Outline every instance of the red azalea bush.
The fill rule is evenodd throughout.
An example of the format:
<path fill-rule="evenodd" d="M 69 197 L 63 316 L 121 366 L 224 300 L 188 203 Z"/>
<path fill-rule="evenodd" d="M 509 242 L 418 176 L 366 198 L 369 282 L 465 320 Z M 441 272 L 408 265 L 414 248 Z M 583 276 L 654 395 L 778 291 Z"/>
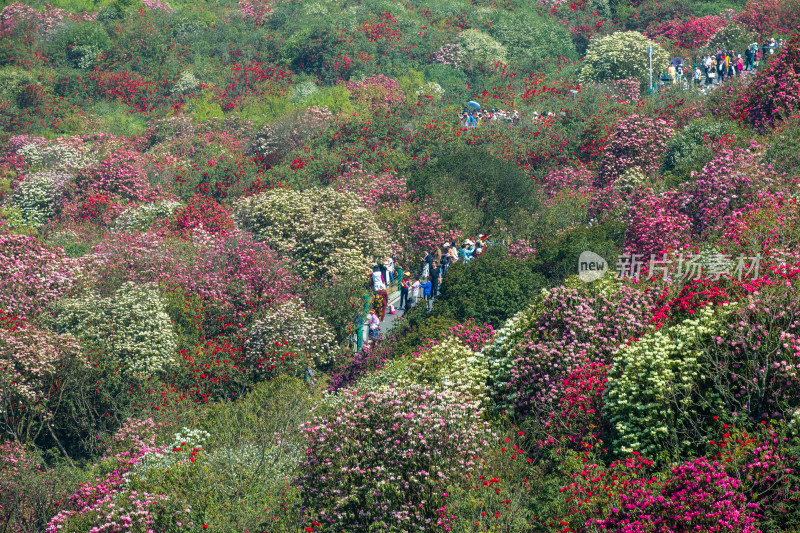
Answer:
<path fill-rule="evenodd" d="M 661 22 L 648 28 L 644 33 L 649 37 L 665 44 L 672 44 L 680 48 L 691 50 L 698 48 L 707 44 L 714 34 L 723 28 L 727 22 L 726 17 L 719 15 L 710 15 L 703 17 L 690 16 L 687 20 L 672 19 Z"/>
<path fill-rule="evenodd" d="M 186 238 L 190 237 L 194 229 L 199 228 L 215 236 L 225 236 L 234 230 L 234 222 L 230 214 L 229 210 L 214 200 L 200 195 L 195 195 L 188 201 L 186 206 L 179 208 L 166 223 L 170 231 Z"/>
<path fill-rule="evenodd" d="M 539 442 L 540 446 L 557 444 L 572 447 L 587 439 L 602 439 L 608 431 L 602 418 L 603 394 L 606 387 L 609 365 L 598 362 L 591 362 L 577 368 L 563 382 L 563 392 L 556 409 L 550 414 L 545 426 L 548 437 Z"/>

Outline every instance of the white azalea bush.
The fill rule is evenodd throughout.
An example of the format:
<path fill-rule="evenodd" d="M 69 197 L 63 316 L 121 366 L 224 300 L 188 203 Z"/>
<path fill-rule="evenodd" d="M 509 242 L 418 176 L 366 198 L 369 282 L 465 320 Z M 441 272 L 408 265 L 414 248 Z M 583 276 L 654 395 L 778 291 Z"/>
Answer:
<path fill-rule="evenodd" d="M 299 298 L 293 298 L 280 303 L 274 308 L 267 311 L 253 325 L 248 339 L 245 343 L 246 355 L 253 365 L 260 369 L 272 366 L 286 366 L 292 369 L 290 373 L 302 372 L 306 366 L 295 364 L 295 356 L 321 366 L 332 363 L 336 347 L 333 331 L 324 319 L 311 315 L 307 310 Z M 287 361 L 284 356 L 288 352 L 292 354 L 291 360 Z"/>
<path fill-rule="evenodd" d="M 649 46 L 653 46 L 653 67 L 654 79 L 668 68 L 669 55 L 663 47 L 636 31 L 622 31 L 590 41 L 579 77 L 580 82 L 585 84 L 595 81 L 599 82 L 632 78 L 638 79 L 643 87 L 647 86 L 649 78 L 649 57 L 647 51 Z"/>
<path fill-rule="evenodd" d="M 457 43 L 466 61 L 475 67 L 486 65 L 491 65 L 498 62 L 506 63 L 507 59 L 507 55 L 506 48 L 496 40 L 490 36 L 476 29 L 469 29 L 460 33 L 457 38 Z"/>
<path fill-rule="evenodd" d="M 724 405 L 716 388 L 702 371 L 704 352 L 721 330 L 724 319 L 732 307 L 729 303 L 721 307 L 707 306 L 698 312 L 696 318 L 686 320 L 678 325 L 649 333 L 634 343 L 624 347 L 615 355 L 605 395 L 605 414 L 616 432 L 615 447 L 624 453 L 637 452 L 649 457 L 665 459 L 694 445 L 703 443 L 704 427 L 715 414 L 723 412 Z"/>
<path fill-rule="evenodd" d="M 65 189 L 72 177 L 69 173 L 50 170 L 35 172 L 27 176 L 14 187 L 12 194 L 12 202 L 18 209 L 28 225 L 38 227 L 44 224 L 57 214 L 60 204 L 64 197 Z"/>
<path fill-rule="evenodd" d="M 492 437 L 488 423 L 481 421 L 482 412 L 477 402 L 469 401 L 451 392 L 437 392 L 413 384 L 408 387 L 393 387 L 373 391 L 343 390 L 339 397 L 340 403 L 330 416 L 317 416 L 299 427 L 306 440 L 306 449 L 297 482 L 309 506 L 332 531 L 365 531 L 371 528 L 390 528 L 409 531 L 427 530 L 437 519 L 448 487 L 470 481 L 463 475 L 480 461 L 479 457 Z"/>
<path fill-rule="evenodd" d="M 327 188 L 301 191 L 283 189 L 266 192 L 239 200 L 235 208 L 238 223 L 272 248 L 292 257 L 301 276 L 307 279 L 329 279 L 361 274 L 377 261 L 382 262 L 391 252 L 389 236 L 378 227 L 371 212 L 365 208 L 357 195 Z"/>
<path fill-rule="evenodd" d="M 42 169 L 73 170 L 79 170 L 91 164 L 93 160 L 92 156 L 85 151 L 76 147 L 58 141 L 54 141 L 45 144 L 35 143 L 27 144 L 17 150 L 17 154 L 25 159 L 28 164 L 33 168 Z"/>
<path fill-rule="evenodd" d="M 488 398 L 486 381 L 488 377 L 488 364 L 485 356 L 475 352 L 460 342 L 457 338 L 447 337 L 441 342 L 424 351 L 409 363 L 409 373 L 400 380 L 401 386 L 416 383 L 437 391 L 451 391 L 464 398 L 482 402 L 486 402 Z"/>
<path fill-rule="evenodd" d="M 173 362 L 178 342 L 163 300 L 157 288 L 151 284 L 142 285 L 128 281 L 121 286 L 111 298 L 103 298 L 91 293 L 85 293 L 81 297 L 61 300 L 52 306 L 51 326 L 59 331 L 72 333 L 78 338 L 89 342 L 123 364 L 128 373 L 151 375 L 162 371 Z"/>
<path fill-rule="evenodd" d="M 169 218 L 178 209 L 182 206 L 182 202 L 165 200 L 151 203 L 140 204 L 125 211 L 116 219 L 115 224 L 116 231 L 128 232 L 139 231 L 143 232 L 150 228 L 159 220 Z"/>

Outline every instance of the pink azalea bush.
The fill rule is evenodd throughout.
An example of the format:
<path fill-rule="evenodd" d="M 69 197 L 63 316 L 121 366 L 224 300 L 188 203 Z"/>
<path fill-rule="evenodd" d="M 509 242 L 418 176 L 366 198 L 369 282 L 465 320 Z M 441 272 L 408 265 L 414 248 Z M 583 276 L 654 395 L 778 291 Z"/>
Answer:
<path fill-rule="evenodd" d="M 389 78 L 382 74 L 376 76 L 368 77 L 361 81 L 353 81 L 347 83 L 347 88 L 351 95 L 351 98 L 356 102 L 363 105 L 372 110 L 387 109 L 401 102 L 405 98 L 405 94 L 395 79 Z"/>
<path fill-rule="evenodd" d="M 85 274 L 81 279 L 82 285 L 110 294 L 126 281 L 141 283 L 158 283 L 168 287 L 179 287 L 188 293 L 200 296 L 211 306 L 236 321 L 242 320 L 256 312 L 282 300 L 293 294 L 299 282 L 281 256 L 263 243 L 254 242 L 250 234 L 234 233 L 221 239 L 201 230 L 195 230 L 190 240 L 164 238 L 155 232 L 110 235 L 95 247 L 92 252 L 80 260 Z"/>
<path fill-rule="evenodd" d="M 613 296 L 585 294 L 576 289 L 558 287 L 545 294 L 534 307 L 536 314 L 523 337 L 503 355 L 509 365 L 507 381 L 496 370 L 493 378 L 497 384 L 497 393 L 513 399 L 513 408 L 522 413 L 528 413 L 546 423 L 550 420 L 550 413 L 556 410 L 562 394 L 563 381 L 580 368 L 593 363 L 608 364 L 619 345 L 645 331 L 654 306 L 654 297 L 650 294 L 621 285 Z M 505 366 L 495 361 L 494 369 Z"/>
<path fill-rule="evenodd" d="M 50 249 L 33 237 L 0 233 L 0 308 L 25 317 L 32 317 L 43 310 L 47 304 L 65 293 L 72 285 L 78 271 L 75 261 L 65 256 L 61 249 Z"/>
<path fill-rule="evenodd" d="M 720 230 L 725 220 L 735 210 L 742 207 L 758 193 L 763 193 L 771 190 L 780 191 L 787 186 L 785 179 L 777 174 L 772 168 L 760 163 L 759 154 L 762 148 L 752 140 L 748 147 L 729 147 L 722 143 L 714 145 L 714 158 L 704 166 L 700 174 L 694 176 L 694 180 L 683 186 L 683 212 L 692 218 L 695 230 L 702 235 Z"/>
<path fill-rule="evenodd" d="M 667 119 L 650 117 L 641 115 L 631 115 L 620 120 L 605 147 L 600 161 L 599 178 L 602 184 L 613 182 L 617 178 L 626 170 L 635 167 L 640 167 L 645 174 L 654 174 L 660 166 L 660 158 L 666 151 L 667 143 L 674 133 L 675 127 L 674 123 Z"/>
<path fill-rule="evenodd" d="M 84 193 L 103 192 L 107 194 L 114 194 L 126 199 L 134 201 L 149 201 L 155 199 L 156 193 L 150 185 L 147 174 L 144 169 L 146 165 L 142 155 L 134 151 L 120 151 L 111 154 L 92 167 L 83 171 L 77 176 L 76 183 L 78 190 Z"/>
<path fill-rule="evenodd" d="M 669 191 L 656 195 L 650 188 L 636 195 L 635 199 L 632 203 L 629 222 L 626 233 L 625 250 L 629 253 L 640 255 L 643 261 L 648 262 L 653 254 L 660 260 L 664 253 L 681 249 L 684 245 L 692 242 L 693 228 L 691 218 L 682 212 L 683 196 L 674 191 Z"/>
<path fill-rule="evenodd" d="M 380 524 L 392 524 L 409 530 L 424 527 L 437 517 L 437 512 L 449 484 L 462 482 L 466 470 L 476 464 L 477 456 L 487 444 L 490 435 L 487 423 L 481 421 L 481 412 L 476 404 L 447 393 L 437 393 L 415 385 L 407 387 L 368 391 L 343 391 L 334 404 L 335 414 L 329 417 L 316 417 L 300 427 L 306 441 L 306 452 L 297 482 L 321 520 L 336 530 L 358 530 Z"/>
<path fill-rule="evenodd" d="M 748 0 L 746 7 L 737 15 L 737 21 L 764 37 L 777 33 L 791 36 L 800 26 L 800 9 L 794 0 Z"/>

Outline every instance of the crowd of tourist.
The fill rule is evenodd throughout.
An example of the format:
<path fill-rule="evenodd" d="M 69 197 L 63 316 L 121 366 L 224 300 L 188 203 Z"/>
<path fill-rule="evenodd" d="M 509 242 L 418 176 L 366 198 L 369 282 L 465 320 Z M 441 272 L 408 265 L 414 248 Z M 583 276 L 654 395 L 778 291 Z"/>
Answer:
<path fill-rule="evenodd" d="M 493 121 L 497 121 L 509 124 L 518 124 L 521 120 L 521 116 L 517 110 L 510 111 L 494 109 L 484 111 L 465 108 L 458 116 L 460 122 L 463 126 L 468 128 L 473 127 L 477 127 L 481 124 Z"/>
<path fill-rule="evenodd" d="M 428 313 L 432 310 L 434 300 L 439 294 L 442 281 L 448 269 L 458 261 L 468 263 L 483 254 L 488 244 L 488 235 L 481 234 L 475 239 L 466 239 L 460 247 L 455 243 L 445 242 L 441 247 L 437 246 L 430 250 L 426 250 L 416 268 L 412 271 L 403 269 L 397 262 L 397 256 L 388 257 L 384 263 L 374 265 L 367 284 L 373 293 L 366 321 L 368 328 L 370 341 L 374 342 L 379 336 L 381 323 L 384 319 L 388 307 L 389 295 L 388 289 L 396 283 L 400 294 L 397 311 L 405 313 L 421 301 L 425 301 Z"/>
<path fill-rule="evenodd" d="M 743 75 L 756 70 L 769 55 L 773 55 L 785 45 L 785 40 L 772 38 L 763 42 L 760 46 L 756 43 L 749 44 L 742 54 L 732 50 L 719 49 L 714 53 L 699 57 L 689 70 L 685 68 L 681 60 L 673 60 L 667 71 L 661 75 L 662 89 L 667 84 L 683 84 L 690 81 L 694 87 L 704 91 L 714 89 L 728 79 Z"/>

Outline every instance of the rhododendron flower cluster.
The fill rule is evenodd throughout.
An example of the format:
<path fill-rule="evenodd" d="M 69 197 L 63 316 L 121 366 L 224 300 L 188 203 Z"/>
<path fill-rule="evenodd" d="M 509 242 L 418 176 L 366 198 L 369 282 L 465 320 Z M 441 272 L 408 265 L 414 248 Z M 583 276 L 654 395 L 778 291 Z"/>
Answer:
<path fill-rule="evenodd" d="M 625 170 L 635 167 L 639 167 L 647 174 L 652 174 L 658 170 L 660 157 L 666 152 L 667 143 L 673 134 L 675 127 L 674 123 L 666 119 L 655 118 L 639 115 L 631 115 L 618 122 L 614 131 L 605 147 L 600 164 L 599 176 L 601 183 L 610 183 L 623 174 Z"/>
<path fill-rule="evenodd" d="M 267 244 L 292 257 L 296 262 L 299 273 L 306 279 L 327 279 L 350 275 L 360 275 L 377 262 L 381 263 L 390 255 L 389 238 L 377 225 L 371 212 L 364 207 L 356 195 L 327 188 L 303 191 L 285 190 L 275 190 L 239 200 L 236 204 L 236 216 L 241 225 Z"/>
<path fill-rule="evenodd" d="M 359 529 L 379 522 L 399 524 L 409 529 L 423 527 L 436 517 L 441 499 L 430 498 L 431 493 L 445 491 L 449 484 L 462 482 L 464 471 L 476 464 L 477 456 L 487 444 L 490 435 L 487 423 L 481 421 L 481 412 L 477 404 L 446 392 L 437 393 L 419 386 L 370 391 L 343 390 L 334 416 L 327 418 L 316 417 L 300 427 L 307 441 L 306 452 L 297 482 L 313 508 L 321 519 L 335 529 Z"/>
<path fill-rule="evenodd" d="M 405 97 L 405 93 L 399 85 L 396 80 L 387 77 L 382 74 L 376 76 L 368 77 L 361 81 L 353 81 L 347 83 L 347 88 L 350 93 L 353 100 L 373 110 L 391 107 L 401 102 Z"/>
<path fill-rule="evenodd" d="M 286 365 L 292 370 L 292 362 L 271 361 L 273 350 L 301 354 L 309 364 L 325 365 L 331 363 L 334 352 L 334 336 L 331 329 L 324 320 L 309 313 L 297 297 L 279 303 L 272 309 L 267 310 L 254 324 L 245 346 L 248 359 L 261 370 L 274 366 Z M 305 370 L 305 364 L 299 370 Z"/>
<path fill-rule="evenodd" d="M 693 49 L 700 47 L 708 43 L 712 36 L 723 28 L 727 22 L 726 17 L 719 15 L 711 15 L 703 17 L 690 16 L 687 20 L 666 20 L 648 28 L 645 32 L 649 37 L 665 44 L 672 44 L 680 48 Z"/>
<path fill-rule="evenodd" d="M 758 76 L 746 88 L 740 98 L 733 102 L 732 113 L 736 116 L 752 124 L 762 130 L 772 126 L 779 121 L 787 119 L 800 108 L 800 37 L 794 35 L 777 53 L 777 57 L 765 68 L 760 71 Z M 799 24 L 800 22 L 800 9 L 795 8 Z"/>
<path fill-rule="evenodd" d="M 654 305 L 653 296 L 621 285 L 614 294 L 586 294 L 576 289 L 558 287 L 544 295 L 534 304 L 538 317 L 532 321 L 524 338 L 504 355 L 510 362 L 508 381 L 503 391 L 502 384 L 496 393 L 513 398 L 513 406 L 522 413 L 529 413 L 546 421 L 561 397 L 563 381 L 579 368 L 594 362 L 608 364 L 612 356 L 626 340 L 645 331 Z M 602 310 L 614 308 L 615 312 L 609 316 Z M 498 369 L 505 366 L 494 360 L 493 366 Z M 496 372 L 493 379 L 503 381 Z M 557 338 L 552 334 L 559 331 Z"/>
<path fill-rule="evenodd" d="M 61 249 L 51 250 L 32 237 L 0 233 L 0 308 L 25 317 L 32 317 L 44 309 L 47 304 L 64 294 L 72 285 L 78 269 L 75 261 L 65 256 Z"/>

